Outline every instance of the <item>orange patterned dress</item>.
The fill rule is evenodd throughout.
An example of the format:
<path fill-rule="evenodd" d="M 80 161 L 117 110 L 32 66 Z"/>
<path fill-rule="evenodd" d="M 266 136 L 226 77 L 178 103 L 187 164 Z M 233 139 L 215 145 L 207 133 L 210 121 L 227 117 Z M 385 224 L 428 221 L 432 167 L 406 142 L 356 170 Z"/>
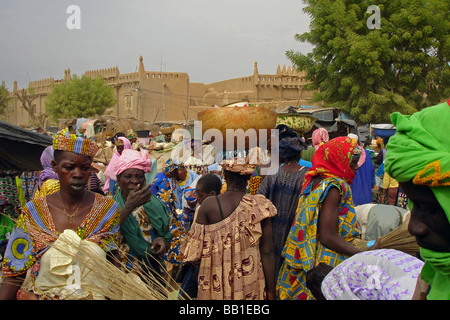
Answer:
<path fill-rule="evenodd" d="M 200 260 L 200 268 L 198 278 L 198 300 L 260 300 L 265 298 L 265 281 L 259 247 L 259 241 L 262 235 L 261 221 L 274 216 L 277 212 L 273 204 L 262 195 L 252 195 L 246 194 L 235 211 L 220 222 L 208 225 L 204 225 L 194 222 L 183 245 L 184 262 L 194 262 Z"/>

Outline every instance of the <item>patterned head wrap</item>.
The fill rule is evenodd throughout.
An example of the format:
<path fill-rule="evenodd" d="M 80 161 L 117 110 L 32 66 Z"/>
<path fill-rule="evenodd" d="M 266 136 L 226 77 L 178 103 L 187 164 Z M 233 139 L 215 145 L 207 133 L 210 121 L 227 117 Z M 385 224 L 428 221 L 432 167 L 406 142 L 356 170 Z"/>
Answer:
<path fill-rule="evenodd" d="M 162 170 L 164 174 L 167 174 L 171 172 L 176 169 L 181 168 L 179 169 L 185 168 L 184 164 L 183 163 L 176 160 L 170 159 L 168 159 L 164 164 Z"/>
<path fill-rule="evenodd" d="M 79 154 L 88 156 L 92 159 L 96 154 L 99 148 L 95 142 L 87 138 L 78 137 L 74 134 L 70 134 L 67 128 L 60 131 L 55 135 L 53 142 L 53 149 L 56 150 L 67 151 Z"/>
<path fill-rule="evenodd" d="M 115 144 L 116 148 L 118 146 L 124 146 L 124 141 L 122 139 L 119 139 L 115 140 Z"/>
<path fill-rule="evenodd" d="M 323 143 L 330 141 L 329 140 L 329 135 L 327 130 L 323 128 L 319 128 L 314 131 L 313 130 L 312 139 L 313 145 L 316 151 Z"/>
<path fill-rule="evenodd" d="M 321 145 L 315 152 L 312 159 L 312 168 L 306 173 L 302 190 L 306 188 L 317 175 L 321 175 L 326 177 L 333 176 L 344 180 L 350 185 L 355 177 L 355 174 L 350 166 L 354 153 L 355 149 L 358 150 L 356 140 L 346 137 L 337 137 Z"/>
<path fill-rule="evenodd" d="M 130 140 L 137 139 L 137 135 L 133 129 L 128 129 L 126 137 Z"/>
<path fill-rule="evenodd" d="M 124 145 L 124 149 L 132 149 L 132 147 L 131 143 L 127 138 L 120 136 L 115 141 L 115 147 Z"/>
<path fill-rule="evenodd" d="M 396 128 L 396 132 L 389 140 L 386 153 L 385 166 L 386 172 L 399 182 L 412 181 L 415 185 L 429 186 L 450 221 L 450 141 L 448 137 L 448 125 L 450 121 L 450 99 L 449 101 L 424 109 L 411 115 L 402 115 L 397 112 L 391 114 L 391 120 Z M 429 299 L 450 299 L 450 252 L 436 252 L 420 247 L 420 254 L 426 262 L 422 272 L 422 278 L 431 285 L 431 290 L 428 295 Z"/>

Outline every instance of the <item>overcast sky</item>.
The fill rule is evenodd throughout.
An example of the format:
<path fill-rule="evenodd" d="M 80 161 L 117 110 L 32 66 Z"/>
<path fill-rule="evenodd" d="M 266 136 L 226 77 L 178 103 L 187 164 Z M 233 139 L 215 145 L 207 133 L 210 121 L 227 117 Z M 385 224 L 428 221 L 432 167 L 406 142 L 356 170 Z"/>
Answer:
<path fill-rule="evenodd" d="M 302 11 L 302 0 L 104 0 L 0 0 L 0 28 L 1 36 L 0 59 L 0 81 L 5 81 L 7 88 L 11 90 L 13 81 L 17 79 L 19 88 L 26 87 L 28 82 L 46 78 L 63 79 L 65 69 L 70 68 L 72 74 L 82 75 L 85 71 L 117 66 L 121 73 L 136 72 L 139 61 L 139 55 L 143 55 L 145 71 L 187 72 L 191 81 L 208 83 L 252 74 L 254 60 L 258 61 L 259 73 L 275 73 L 278 65 L 290 64 L 284 53 L 291 49 L 305 53 L 310 52 L 312 48 L 309 44 L 300 43 L 294 39 L 295 34 L 308 32 L 310 19 Z M 80 9 L 80 29 L 69 30 L 67 20 L 74 22 L 66 9 L 71 5 L 77 5 Z"/>

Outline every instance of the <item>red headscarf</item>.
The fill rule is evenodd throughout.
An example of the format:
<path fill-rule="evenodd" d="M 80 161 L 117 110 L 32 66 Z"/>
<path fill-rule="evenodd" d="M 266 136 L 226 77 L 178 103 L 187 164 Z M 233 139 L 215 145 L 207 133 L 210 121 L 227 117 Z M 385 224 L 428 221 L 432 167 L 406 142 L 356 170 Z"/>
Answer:
<path fill-rule="evenodd" d="M 356 148 L 357 144 L 356 140 L 348 137 L 337 137 L 321 145 L 315 152 L 312 158 L 312 168 L 306 173 L 303 185 L 302 191 L 310 184 L 314 177 L 320 174 L 325 177 L 329 177 L 331 176 L 343 179 L 350 185 L 355 177 L 355 174 L 350 166 L 355 148 Z"/>

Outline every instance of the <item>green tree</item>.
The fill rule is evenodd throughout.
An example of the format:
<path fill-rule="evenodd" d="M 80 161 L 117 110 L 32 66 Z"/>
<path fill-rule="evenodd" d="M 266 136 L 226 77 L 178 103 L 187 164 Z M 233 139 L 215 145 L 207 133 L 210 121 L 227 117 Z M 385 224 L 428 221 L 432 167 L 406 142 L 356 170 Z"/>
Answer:
<path fill-rule="evenodd" d="M 5 85 L 5 83 L 3 80 L 2 83 L 0 86 L 0 115 L 5 115 L 7 110 L 7 106 L 10 99 L 9 92 Z"/>
<path fill-rule="evenodd" d="M 450 97 L 450 69 L 449 65 L 450 51 L 449 21 L 450 2 L 438 0 L 370 0 L 361 1 L 350 0 L 302 0 L 307 5 L 303 10 L 311 17 L 310 32 L 295 35 L 297 41 L 311 43 L 314 47 L 311 53 L 305 54 L 290 50 L 285 54 L 298 69 L 307 71 L 307 78 L 311 83 L 310 88 L 319 90 L 313 96 L 313 102 L 323 101 L 327 106 L 338 107 L 351 114 L 356 121 L 367 123 L 390 122 L 389 115 L 395 111 L 410 114 L 425 107 L 436 104 Z M 380 29 L 369 28 L 367 21 L 373 17 L 374 12 L 367 12 L 369 6 L 376 4 L 380 10 Z"/>
<path fill-rule="evenodd" d="M 66 80 L 59 84 L 54 85 L 51 93 L 46 97 L 45 104 L 46 110 L 54 122 L 61 118 L 86 117 L 90 117 L 104 114 L 107 108 L 113 106 L 116 102 L 112 88 L 107 85 L 101 76 L 94 79 L 83 75 L 81 78 L 74 75 L 71 80 Z"/>

